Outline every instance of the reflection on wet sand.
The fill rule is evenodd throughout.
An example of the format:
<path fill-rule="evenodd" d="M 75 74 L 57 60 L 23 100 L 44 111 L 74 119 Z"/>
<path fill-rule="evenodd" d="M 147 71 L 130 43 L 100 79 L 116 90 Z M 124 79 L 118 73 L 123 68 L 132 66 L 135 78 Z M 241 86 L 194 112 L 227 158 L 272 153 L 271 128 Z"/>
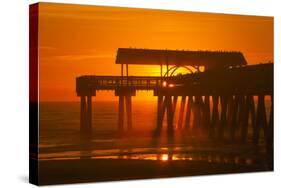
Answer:
<path fill-rule="evenodd" d="M 157 137 L 148 136 L 146 139 L 128 135 L 115 139 L 110 142 L 105 137 L 104 139 L 98 138 L 100 144 L 93 144 L 97 141 L 93 136 L 87 147 L 82 147 L 77 151 L 69 151 L 67 147 L 63 153 L 60 148 L 51 153 L 45 152 L 40 152 L 40 164 L 42 171 L 40 171 L 43 177 L 42 184 L 63 183 L 74 182 L 80 182 L 114 180 L 159 177 L 191 176 L 196 175 L 235 173 L 263 171 L 272 170 L 272 157 L 266 153 L 263 144 L 257 148 L 252 145 L 248 145 L 220 143 L 212 143 L 202 139 L 191 138 L 186 135 L 179 135 L 176 131 L 173 137 L 168 137 L 164 135 Z"/>
<path fill-rule="evenodd" d="M 186 135 L 178 135 L 176 134 L 177 138 L 164 135 L 157 137 L 151 137 L 150 141 L 140 147 L 136 147 L 134 144 L 134 137 L 130 137 L 120 138 L 120 143 L 115 145 L 122 145 L 122 141 L 128 143 L 133 143 L 128 145 L 128 147 L 123 146 L 121 149 L 116 148 L 102 149 L 94 149 L 88 145 L 81 150 L 80 153 L 67 153 L 73 157 L 68 159 L 72 159 L 76 158 L 94 160 L 102 159 L 107 160 L 118 160 L 116 159 L 127 160 L 152 161 L 171 162 L 175 161 L 206 162 L 212 164 L 226 164 L 252 166 L 259 166 L 266 169 L 269 165 L 268 156 L 264 150 L 264 146 L 260 146 L 260 148 L 255 148 L 257 146 L 236 144 L 225 144 L 219 143 L 215 144 L 206 142 L 198 141 L 197 144 L 192 143 Z M 57 159 L 66 160 L 62 157 L 67 154 L 60 154 L 62 155 L 55 158 L 50 158 L 46 155 L 41 155 L 43 160 L 52 160 Z M 116 144 L 116 139 L 112 141 Z M 102 142 L 102 139 L 98 141 Z"/>

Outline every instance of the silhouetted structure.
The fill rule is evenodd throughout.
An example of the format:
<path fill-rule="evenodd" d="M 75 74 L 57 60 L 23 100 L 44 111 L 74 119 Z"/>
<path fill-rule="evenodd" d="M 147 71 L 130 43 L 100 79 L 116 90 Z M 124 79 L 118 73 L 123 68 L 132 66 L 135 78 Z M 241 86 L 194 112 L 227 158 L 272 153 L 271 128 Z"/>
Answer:
<path fill-rule="evenodd" d="M 179 98 L 181 98 L 180 104 L 179 117 L 177 124 L 177 128 L 187 130 L 200 135 L 207 135 L 211 138 L 218 140 L 227 139 L 233 141 L 240 141 L 244 143 L 248 141 L 250 136 L 253 143 L 257 145 L 262 129 L 268 151 L 273 151 L 273 63 L 254 65 L 246 65 L 246 61 L 241 52 L 211 52 L 201 51 L 197 52 L 183 51 L 154 50 L 134 49 L 119 49 L 117 56 L 116 63 L 121 64 L 121 76 L 82 76 L 77 78 L 77 95 L 81 97 L 81 131 L 88 135 L 91 131 L 91 97 L 96 95 L 96 90 L 114 90 L 116 96 L 119 96 L 118 129 L 120 132 L 124 131 L 124 109 L 126 106 L 128 130 L 132 130 L 132 96 L 135 96 L 137 90 L 153 90 L 154 96 L 158 96 L 157 111 L 157 123 L 155 132 L 157 136 L 162 131 L 164 114 L 167 114 L 168 135 L 172 136 L 175 128 L 174 118 L 176 105 Z M 161 70 L 161 75 L 157 77 L 141 76 L 128 76 L 128 64 L 159 64 L 162 71 L 162 66 L 166 61 L 167 71 L 164 78 Z M 180 66 L 206 66 L 204 73 L 199 71 L 195 73 L 177 76 L 171 76 L 167 72 L 170 71 L 169 65 Z M 269 119 L 266 115 L 265 96 L 270 96 L 271 103 Z M 253 135 L 248 134 L 249 124 L 253 125 Z M 127 69 L 126 77 L 123 74 L 123 64 L 125 64 Z M 193 121 L 191 121 L 191 112 L 193 115 Z"/>
<path fill-rule="evenodd" d="M 159 76 L 162 76 L 162 66 L 166 66 L 168 71 L 167 71 L 166 75 L 170 76 L 168 73 L 173 70 L 172 68 L 181 67 L 191 66 L 197 69 L 201 66 L 205 66 L 205 70 L 214 69 L 219 69 L 228 68 L 231 66 L 237 66 L 246 65 L 247 63 L 242 53 L 240 52 L 213 51 L 194 51 L 172 50 L 164 50 L 146 49 L 124 48 L 119 48 L 117 52 L 116 64 L 121 64 L 121 77 L 123 74 L 123 65 L 126 65 L 127 70 L 126 74 L 128 77 L 128 65 L 132 64 L 139 65 L 160 65 L 161 72 Z M 170 69 L 169 66 L 172 66 Z"/>

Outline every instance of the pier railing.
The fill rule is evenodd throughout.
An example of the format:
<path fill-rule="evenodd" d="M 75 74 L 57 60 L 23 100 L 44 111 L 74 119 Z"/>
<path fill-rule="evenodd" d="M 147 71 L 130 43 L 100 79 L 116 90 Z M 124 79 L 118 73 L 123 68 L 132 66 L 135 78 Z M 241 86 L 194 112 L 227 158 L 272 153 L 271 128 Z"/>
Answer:
<path fill-rule="evenodd" d="M 133 90 L 153 90 L 161 86 L 162 77 L 148 76 L 96 76 L 82 76 L 78 78 L 77 79 L 77 93 L 78 95 L 82 95 L 84 93 L 91 93 L 91 91 L 96 90 L 116 90 L 120 89 L 125 88 Z"/>

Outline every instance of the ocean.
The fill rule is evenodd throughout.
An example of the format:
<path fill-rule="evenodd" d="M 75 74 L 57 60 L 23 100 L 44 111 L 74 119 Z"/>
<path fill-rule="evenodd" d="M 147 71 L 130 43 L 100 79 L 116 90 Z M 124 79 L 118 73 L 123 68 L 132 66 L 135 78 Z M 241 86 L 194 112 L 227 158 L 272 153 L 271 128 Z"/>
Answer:
<path fill-rule="evenodd" d="M 133 115 L 133 132 L 121 137 L 116 134 L 118 113 L 118 101 L 94 101 L 92 105 L 93 109 L 92 120 L 92 127 L 93 135 L 89 144 L 90 148 L 85 151 L 80 145 L 80 102 L 44 102 L 40 103 L 39 150 L 39 160 L 59 160 L 78 159 L 82 157 L 87 157 L 93 159 L 119 159 L 152 160 L 160 160 L 164 161 L 169 160 L 202 160 L 210 162 L 227 163 L 225 162 L 252 164 L 256 161 L 259 163 L 264 163 L 264 154 L 258 155 L 247 146 L 237 145 L 224 145 L 208 143 L 209 141 L 195 140 L 189 136 L 188 138 L 177 132 L 172 141 L 164 135 L 156 139 L 152 136 L 156 126 L 156 116 L 157 106 L 156 101 L 133 101 L 132 115 Z M 178 121 L 177 115 L 175 115 L 174 124 Z M 164 129 L 167 126 L 164 118 Z M 179 103 L 176 109 L 179 110 Z"/>

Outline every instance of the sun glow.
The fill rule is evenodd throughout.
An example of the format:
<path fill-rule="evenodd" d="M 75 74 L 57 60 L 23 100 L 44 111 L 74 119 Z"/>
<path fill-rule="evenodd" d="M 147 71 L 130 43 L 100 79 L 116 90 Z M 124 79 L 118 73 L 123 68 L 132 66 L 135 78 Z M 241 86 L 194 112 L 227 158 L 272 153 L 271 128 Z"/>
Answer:
<path fill-rule="evenodd" d="M 168 161 L 168 154 L 163 154 L 161 157 L 161 161 Z"/>
<path fill-rule="evenodd" d="M 175 87 L 175 85 L 171 83 L 167 86 L 171 88 Z"/>

